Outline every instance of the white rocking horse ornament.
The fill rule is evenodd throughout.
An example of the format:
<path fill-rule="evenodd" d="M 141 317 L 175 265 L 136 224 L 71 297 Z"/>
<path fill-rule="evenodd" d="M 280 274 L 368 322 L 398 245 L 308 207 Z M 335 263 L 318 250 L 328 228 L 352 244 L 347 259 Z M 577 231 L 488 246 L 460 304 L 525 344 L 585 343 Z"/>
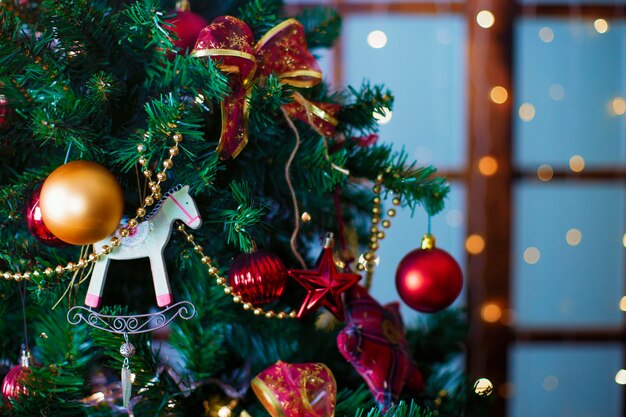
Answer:
<path fill-rule="evenodd" d="M 173 301 L 164 260 L 163 252 L 171 234 L 172 225 L 175 220 L 181 220 L 189 227 L 196 229 L 200 227 L 201 221 L 196 205 L 189 193 L 189 186 L 177 186 L 164 195 L 151 214 L 146 220 L 130 231 L 130 236 L 121 239 L 121 245 L 113 250 L 110 254 L 101 257 L 95 264 L 85 302 L 87 306 L 97 308 L 101 305 L 103 289 L 110 260 L 127 260 L 148 257 L 150 262 L 157 303 L 159 307 L 169 306 Z M 94 244 L 95 248 L 109 243 L 110 237 Z M 119 238 L 119 229 L 115 233 Z"/>

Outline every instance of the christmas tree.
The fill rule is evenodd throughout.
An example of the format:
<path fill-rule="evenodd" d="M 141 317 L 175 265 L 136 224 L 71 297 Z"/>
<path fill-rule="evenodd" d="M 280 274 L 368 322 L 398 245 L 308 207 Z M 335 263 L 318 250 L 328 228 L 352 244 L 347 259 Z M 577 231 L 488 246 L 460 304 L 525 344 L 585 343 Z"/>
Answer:
<path fill-rule="evenodd" d="M 278 1 L 173 2 L 104 0 L 2 1 L 0 19 L 0 250 L 1 297 L 0 354 L 4 364 L 2 416 L 232 416 L 474 415 L 485 408 L 487 399 L 464 381 L 459 369 L 445 371 L 445 365 L 462 351 L 466 322 L 462 312 L 448 309 L 405 329 L 396 304 L 382 307 L 367 291 L 376 267 L 376 252 L 393 220 L 396 206 L 409 206 L 419 215 L 433 216 L 443 208 L 448 186 L 432 167 L 419 166 L 402 151 L 377 142 L 376 116 L 392 109 L 394 96 L 383 87 L 367 83 L 336 92 L 328 88 L 314 56 L 318 50 L 330 47 L 340 34 L 341 16 L 329 9 L 307 9 L 298 16 L 287 17 Z M 400 265 L 397 283 L 407 303 L 420 311 L 433 312 L 449 306 L 461 290 L 460 268 L 428 235 L 420 249 L 410 253 Z M 411 277 L 417 271 L 438 279 L 417 291 Z"/>

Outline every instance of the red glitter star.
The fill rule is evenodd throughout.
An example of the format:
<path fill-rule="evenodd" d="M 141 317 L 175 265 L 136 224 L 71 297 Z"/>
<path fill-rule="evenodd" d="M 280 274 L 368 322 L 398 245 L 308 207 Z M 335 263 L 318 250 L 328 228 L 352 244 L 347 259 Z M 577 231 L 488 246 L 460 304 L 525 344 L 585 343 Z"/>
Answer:
<path fill-rule="evenodd" d="M 340 320 L 344 321 L 344 311 L 343 302 L 341 298 L 343 292 L 352 287 L 361 279 L 361 275 L 350 273 L 339 273 L 334 262 L 331 237 L 326 239 L 321 255 L 318 261 L 316 270 L 288 270 L 289 275 L 307 290 L 307 294 L 302 304 L 298 313 L 298 318 L 321 307 L 325 307 Z"/>

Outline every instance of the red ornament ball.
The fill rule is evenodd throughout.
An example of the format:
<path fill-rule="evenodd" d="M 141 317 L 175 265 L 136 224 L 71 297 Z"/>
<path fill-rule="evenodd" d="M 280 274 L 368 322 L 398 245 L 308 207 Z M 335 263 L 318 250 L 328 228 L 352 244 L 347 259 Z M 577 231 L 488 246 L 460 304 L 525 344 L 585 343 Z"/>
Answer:
<path fill-rule="evenodd" d="M 0 94 L 0 128 L 3 128 L 8 122 L 8 121 L 12 114 L 12 111 L 8 101 L 5 96 Z"/>
<path fill-rule="evenodd" d="M 24 215 L 29 232 L 39 241 L 47 245 L 58 247 L 68 244 L 55 236 L 46 226 L 43 221 L 40 205 L 40 195 L 43 183 L 37 186 L 26 203 Z"/>
<path fill-rule="evenodd" d="M 2 392 L 4 400 L 15 399 L 22 395 L 28 395 L 28 391 L 24 383 L 31 373 L 31 371 L 29 367 L 22 365 L 17 365 L 11 369 L 5 377 L 2 384 Z"/>
<path fill-rule="evenodd" d="M 418 311 L 426 313 L 436 312 L 449 306 L 457 298 L 461 291 L 463 283 L 463 278 L 461 268 L 454 258 L 445 251 L 434 247 L 414 250 L 406 255 L 401 261 L 396 272 L 396 286 L 402 300 L 409 306 Z"/>
<path fill-rule="evenodd" d="M 263 251 L 256 251 L 252 253 L 242 254 L 236 257 L 231 265 L 228 277 L 229 284 L 233 289 L 233 293 L 240 296 L 244 302 L 257 306 L 277 300 L 281 295 L 286 284 L 287 275 L 287 271 L 283 263 L 279 257 L 271 252 Z"/>
<path fill-rule="evenodd" d="M 209 25 L 207 21 L 201 16 L 195 13 L 188 11 L 178 11 L 175 17 L 166 21 L 170 24 L 169 31 L 175 34 L 178 39 L 173 41 L 174 45 L 184 51 L 188 49 L 193 49 L 199 34 L 203 28 Z"/>

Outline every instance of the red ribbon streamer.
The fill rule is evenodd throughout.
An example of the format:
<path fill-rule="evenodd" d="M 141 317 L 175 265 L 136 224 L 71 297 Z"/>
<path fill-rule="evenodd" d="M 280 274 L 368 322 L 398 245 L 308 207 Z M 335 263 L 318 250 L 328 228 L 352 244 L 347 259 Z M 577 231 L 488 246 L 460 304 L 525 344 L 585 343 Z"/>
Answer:
<path fill-rule="evenodd" d="M 218 151 L 222 159 L 235 158 L 248 143 L 247 123 L 249 110 L 247 98 L 256 77 L 276 74 L 284 84 L 296 87 L 309 88 L 318 84 L 323 79 L 319 65 L 307 48 L 303 26 L 296 19 L 288 19 L 277 25 L 264 35 L 255 45 L 252 32 L 245 22 L 231 16 L 220 16 L 200 32 L 192 57 L 208 57 L 217 62 L 220 69 L 229 75 L 229 84 L 232 93 L 222 101 L 222 129 Z M 283 106 L 290 116 L 308 123 L 319 133 L 324 136 L 331 136 L 338 122 L 335 116 L 340 108 L 338 104 L 310 102 L 297 92 L 293 96 L 294 101 Z"/>

